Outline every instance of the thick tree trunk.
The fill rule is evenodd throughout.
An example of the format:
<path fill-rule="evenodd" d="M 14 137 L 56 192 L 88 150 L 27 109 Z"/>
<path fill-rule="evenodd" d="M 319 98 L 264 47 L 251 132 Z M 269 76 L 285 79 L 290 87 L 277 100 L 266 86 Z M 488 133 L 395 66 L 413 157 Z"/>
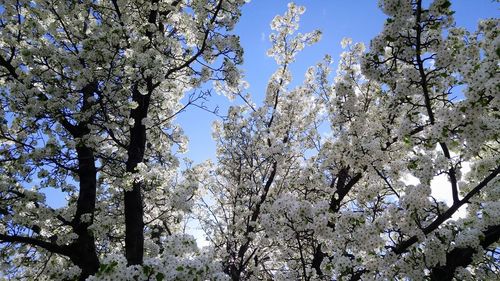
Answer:
<path fill-rule="evenodd" d="M 143 260 L 144 236 L 143 207 L 143 203 L 141 191 L 143 182 L 134 182 L 131 190 L 125 192 L 124 197 L 125 219 L 125 251 L 128 265 L 142 264 Z M 146 118 L 149 105 L 150 94 L 142 95 L 138 90 L 135 84 L 132 89 L 133 95 L 133 100 L 138 103 L 138 107 L 131 111 L 131 118 L 135 121 L 134 125 L 131 129 L 130 136 L 130 142 L 128 148 L 128 158 L 126 164 L 126 171 L 130 173 L 136 173 L 137 164 L 143 161 L 146 142 L 146 128 L 142 121 Z"/>
<path fill-rule="evenodd" d="M 126 256 L 128 265 L 142 264 L 143 260 L 144 235 L 143 232 L 144 227 L 143 216 L 143 211 L 141 189 L 141 183 L 134 183 L 132 191 L 126 191 L 124 196 L 125 208 L 125 220 L 126 234 L 125 238 Z"/>
<path fill-rule="evenodd" d="M 76 265 L 80 267 L 82 271 L 79 280 L 85 280 L 88 276 L 96 273 L 99 268 L 99 261 L 97 255 L 94 235 L 87 229 L 93 222 L 96 199 L 96 192 L 97 184 L 96 180 L 97 172 L 95 165 L 95 158 L 91 149 L 83 145 L 77 147 L 79 166 L 78 174 L 80 183 L 76 214 L 72 222 L 73 228 L 78 237 L 70 247 L 72 253 L 71 259 Z M 84 215 L 90 218 L 81 219 Z"/>

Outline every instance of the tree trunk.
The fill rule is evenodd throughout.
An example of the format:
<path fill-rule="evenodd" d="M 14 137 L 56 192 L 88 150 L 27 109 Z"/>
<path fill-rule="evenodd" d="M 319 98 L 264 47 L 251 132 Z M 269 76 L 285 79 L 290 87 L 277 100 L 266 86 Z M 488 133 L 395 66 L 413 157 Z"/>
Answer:
<path fill-rule="evenodd" d="M 142 264 L 143 260 L 144 237 L 143 206 L 141 190 L 143 182 L 134 182 L 131 190 L 125 192 L 124 197 L 125 219 L 125 250 L 128 265 Z M 128 158 L 126 164 L 126 171 L 130 173 L 136 173 L 137 164 L 143 161 L 146 142 L 146 128 L 142 120 L 147 117 L 147 113 L 150 99 L 150 94 L 142 95 L 138 90 L 137 85 L 132 86 L 133 100 L 138 103 L 137 108 L 131 110 L 131 118 L 135 121 L 134 125 L 131 129 L 130 136 L 130 142 L 128 148 Z"/>
<path fill-rule="evenodd" d="M 96 180 L 97 172 L 95 165 L 95 158 L 91 149 L 79 143 L 77 150 L 79 165 L 78 173 L 80 184 L 76 214 L 72 222 L 74 232 L 79 236 L 70 247 L 72 252 L 71 259 L 74 263 L 80 267 L 82 271 L 79 280 L 85 280 L 88 276 L 96 273 L 99 268 L 99 261 L 97 256 L 94 235 L 87 229 L 93 222 L 96 199 L 96 192 L 97 184 Z M 82 219 L 83 215 L 91 217 L 88 219 Z"/>
<path fill-rule="evenodd" d="M 141 183 L 134 183 L 132 191 L 126 191 L 124 196 L 125 208 L 125 220 L 126 234 L 125 238 L 126 256 L 128 265 L 133 265 L 142 264 L 143 260 L 144 235 L 143 232 L 144 225 L 143 218 L 143 213 L 141 189 Z"/>

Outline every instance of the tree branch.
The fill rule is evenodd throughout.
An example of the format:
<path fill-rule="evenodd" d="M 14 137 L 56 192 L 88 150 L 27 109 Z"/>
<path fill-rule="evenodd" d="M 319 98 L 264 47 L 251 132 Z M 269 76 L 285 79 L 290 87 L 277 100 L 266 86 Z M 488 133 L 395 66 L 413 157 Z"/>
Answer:
<path fill-rule="evenodd" d="M 42 248 L 48 251 L 70 257 L 70 252 L 67 246 L 63 246 L 52 243 L 34 238 L 30 237 L 16 235 L 12 235 L 0 234 L 0 243 L 18 243 L 30 245 Z"/>
<path fill-rule="evenodd" d="M 500 173 L 500 166 L 497 166 L 493 171 L 461 200 L 455 203 L 445 212 L 441 215 L 437 217 L 434 221 L 422 230 L 424 234 L 428 234 L 437 229 L 442 223 L 451 218 L 454 213 L 463 205 L 467 203 L 473 196 L 477 194 L 491 181 Z M 393 248 L 394 253 L 401 254 L 405 252 L 411 246 L 418 241 L 417 235 L 412 237 L 402 242 Z"/>
<path fill-rule="evenodd" d="M 450 281 L 453 279 L 455 271 L 458 267 L 466 267 L 473 262 L 472 257 L 478 250 L 472 247 L 465 248 L 456 248 L 446 254 L 446 264 L 434 267 L 431 271 L 430 276 L 431 281 Z M 481 240 L 480 244 L 483 249 L 487 248 L 492 244 L 496 242 L 500 239 L 500 225 L 494 225 L 496 226 L 491 226 L 483 232 L 485 238 Z"/>

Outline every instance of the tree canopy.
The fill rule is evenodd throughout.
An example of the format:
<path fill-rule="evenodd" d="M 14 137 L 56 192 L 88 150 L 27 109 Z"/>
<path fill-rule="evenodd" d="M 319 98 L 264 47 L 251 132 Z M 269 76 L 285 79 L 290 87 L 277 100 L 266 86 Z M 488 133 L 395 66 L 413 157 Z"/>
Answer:
<path fill-rule="evenodd" d="M 500 184 L 499 19 L 482 19 L 474 33 L 455 25 L 449 0 L 382 0 L 379 5 L 387 17 L 382 31 L 366 46 L 346 38 L 341 43 L 344 49 L 334 74 L 330 54 L 307 70 L 300 84 L 292 87 L 291 67 L 300 51 L 320 40 L 321 32 L 298 33 L 299 21 L 306 8 L 289 3 L 287 12 L 272 19 L 269 55 L 276 61 L 276 70 L 269 79 L 263 102 L 255 101 L 244 89 L 241 46 L 232 31 L 244 0 L 6 1 L 0 11 L 0 233 L 0 279 L 17 280 L 454 280 L 491 280 L 500 278 Z M 174 118 L 189 107 L 208 97 L 207 82 L 228 97 L 241 99 L 242 105 L 231 106 L 225 119 L 214 122 L 213 137 L 217 144 L 217 159 L 181 168 L 179 156 L 186 148 L 187 140 Z M 209 245 L 201 249 L 185 227 L 188 217 L 195 217 L 207 236 Z M 44 190 L 51 187 L 66 194 L 67 205 L 58 209 L 49 205 Z M 451 204 L 432 196 L 433 187 L 450 193 Z M 445 177 L 447 183 L 438 187 L 430 184 L 436 177 Z"/>

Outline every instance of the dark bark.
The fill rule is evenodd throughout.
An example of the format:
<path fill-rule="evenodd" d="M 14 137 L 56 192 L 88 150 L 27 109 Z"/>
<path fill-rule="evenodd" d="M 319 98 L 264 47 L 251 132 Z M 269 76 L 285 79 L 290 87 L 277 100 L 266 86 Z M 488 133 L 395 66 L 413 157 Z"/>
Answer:
<path fill-rule="evenodd" d="M 125 226 L 125 253 L 128 265 L 142 264 L 143 260 L 144 237 L 143 202 L 141 191 L 143 183 L 139 182 L 134 182 L 131 190 L 124 192 Z M 135 173 L 137 164 L 143 161 L 146 142 L 147 138 L 146 133 L 146 128 L 142 123 L 143 119 L 147 117 L 151 95 L 154 89 L 159 86 L 160 82 L 153 83 L 152 77 L 145 77 L 145 81 L 147 85 L 147 92 L 143 95 L 139 91 L 137 82 L 132 88 L 132 100 L 138 103 L 138 107 L 131 110 L 130 118 L 134 120 L 135 124 L 131 129 L 130 136 L 130 140 L 127 151 L 128 157 L 126 164 L 126 171 L 130 173 Z M 171 74 L 187 67 L 203 54 L 206 48 L 210 29 L 207 29 L 201 46 L 195 54 L 180 65 L 172 68 L 167 71 L 165 78 L 168 79 Z M 163 24 L 158 22 L 158 12 L 152 9 L 148 16 L 148 22 L 159 27 Z M 222 7 L 222 1 L 220 0 L 212 17 L 209 22 L 214 23 Z M 112 1 L 115 9 L 119 18 L 121 17 L 121 13 L 116 1 Z M 146 34 L 152 43 L 154 34 L 149 31 Z M 180 1 L 173 1 L 174 6 L 179 5 Z M 158 1 L 152 0 L 153 4 Z"/>
<path fill-rule="evenodd" d="M 450 281 L 453 279 L 455 271 L 458 267 L 466 267 L 472 263 L 472 256 L 476 253 L 476 249 L 469 247 L 465 248 L 456 248 L 449 252 L 446 256 L 446 264 L 432 268 L 430 276 L 431 280 L 436 281 Z M 500 235 L 500 225 L 490 227 L 483 233 L 485 238 L 481 241 L 480 245 L 485 249 L 495 242 L 499 241 Z"/>
<path fill-rule="evenodd" d="M 339 212 L 343 198 L 349 193 L 352 188 L 362 177 L 362 173 L 357 173 L 352 176 L 349 175 L 349 167 L 341 169 L 336 177 L 332 183 L 331 188 L 336 183 L 336 189 L 332 196 L 330 200 L 330 204 L 329 208 L 331 212 L 335 213 Z M 338 196 L 335 199 L 335 193 Z"/>
<path fill-rule="evenodd" d="M 71 261 L 76 265 L 80 267 L 82 271 L 78 280 L 84 280 L 90 275 L 94 275 L 99 270 L 99 262 L 93 233 L 87 228 L 93 224 L 96 200 L 97 182 L 97 169 L 95 163 L 96 159 L 93 150 L 87 146 L 82 142 L 78 142 L 76 148 L 78 163 L 79 192 L 76 207 L 76 211 L 75 216 L 70 223 L 74 232 L 78 235 L 77 239 L 67 247 Z M 82 122 L 77 125 L 72 125 L 65 117 L 61 117 L 59 121 L 64 128 L 76 139 L 80 138 L 91 133 L 87 126 L 92 121 L 92 117 L 88 120 Z M 98 82 L 91 82 L 82 89 L 82 112 L 88 111 L 92 106 L 88 100 L 94 93 L 98 91 Z M 85 219 L 81 218 L 85 215 Z"/>
<path fill-rule="evenodd" d="M 128 265 L 135 265 L 143 263 L 144 240 L 144 223 L 143 214 L 144 214 L 142 192 L 143 183 L 139 181 L 134 181 L 131 190 L 125 191 L 124 196 L 125 230 L 125 253 Z M 151 95 L 154 88 L 151 77 L 146 77 L 148 92 L 144 95 L 139 91 L 137 82 L 132 87 L 132 100 L 138 103 L 138 107 L 131 110 L 130 116 L 135 122 L 130 132 L 130 142 L 127 150 L 128 158 L 126 164 L 126 171 L 130 173 L 136 173 L 137 164 L 143 161 L 147 137 L 145 125 L 141 122 L 147 117 Z M 148 17 L 148 22 L 156 25 L 158 12 L 155 10 L 151 10 Z M 113 1 L 117 13 L 120 19 L 122 17 L 116 1 Z M 153 37 L 153 32 L 147 30 L 146 34 L 152 43 Z M 159 1 L 153 0 L 152 3 L 155 4 Z M 157 25 L 162 25 L 162 22 Z"/>
<path fill-rule="evenodd" d="M 332 181 L 330 185 L 331 188 L 335 187 L 336 191 L 332 195 L 330 199 L 329 210 L 334 213 L 338 213 L 339 212 L 342 201 L 354 186 L 362 177 L 362 173 L 356 173 L 347 181 L 349 177 L 349 166 L 341 169 L 337 175 Z M 321 277 L 324 275 L 321 269 L 321 265 L 323 261 L 328 255 L 321 250 L 321 244 L 319 244 L 314 250 L 312 257 L 312 263 L 311 267 L 315 270 L 317 275 Z M 335 224 L 329 221 L 327 226 L 335 230 Z M 335 194 L 337 194 L 338 198 L 335 198 Z"/>
<path fill-rule="evenodd" d="M 132 190 L 126 191 L 124 195 L 125 223 L 125 252 L 128 265 L 142 264 L 143 260 L 144 237 L 143 202 L 141 191 L 143 183 L 138 181 L 133 183 Z M 143 161 L 146 142 L 146 128 L 142 121 L 147 115 L 150 99 L 150 94 L 142 95 L 139 91 L 136 84 L 132 89 L 133 100 L 138 103 L 137 108 L 133 109 L 130 116 L 135 122 L 130 133 L 130 142 L 128 148 L 128 159 L 126 163 L 126 171 L 132 173 L 136 172 L 137 164 Z"/>
<path fill-rule="evenodd" d="M 321 264 L 327 255 L 323 252 L 321 248 L 321 244 L 318 244 L 313 253 L 312 264 L 311 266 L 314 270 L 315 268 L 316 273 L 319 277 L 323 277 L 323 273 L 321 269 Z"/>
<path fill-rule="evenodd" d="M 69 246 L 71 252 L 70 257 L 73 263 L 79 266 L 82 270 L 79 280 L 85 280 L 88 276 L 96 273 L 99 268 L 99 261 L 96 250 L 94 234 L 87 229 L 93 222 L 93 218 L 95 209 L 97 184 L 96 180 L 97 174 L 97 170 L 95 164 L 95 159 L 92 149 L 80 144 L 77 148 L 79 166 L 78 173 L 80 184 L 76 214 L 72 222 L 73 230 L 79 237 Z M 90 215 L 90 220 L 82 220 L 82 215 Z"/>
<path fill-rule="evenodd" d="M 46 241 L 31 237 L 15 235 L 6 235 L 0 233 L 0 244 L 5 243 L 15 243 L 26 244 L 45 249 L 50 252 L 62 255 L 69 256 L 70 254 L 66 246 L 58 245 L 54 243 Z"/>
<path fill-rule="evenodd" d="M 144 235 L 143 232 L 144 227 L 141 188 L 141 183 L 134 183 L 132 191 L 126 191 L 124 195 L 125 209 L 125 248 L 126 256 L 128 265 L 133 265 L 142 264 L 143 260 Z"/>
<path fill-rule="evenodd" d="M 79 193 L 77 201 L 76 212 L 75 216 L 71 221 L 67 221 L 63 218 L 58 218 L 66 225 L 71 226 L 74 233 L 78 235 L 77 239 L 68 245 L 59 245 L 52 241 L 46 241 L 38 237 L 31 237 L 15 235 L 8 235 L 0 234 L 0 241 L 2 242 L 26 244 L 34 246 L 56 254 L 62 255 L 67 257 L 82 270 L 78 280 L 84 280 L 88 277 L 97 273 L 99 268 L 99 260 L 97 254 L 94 234 L 87 229 L 93 222 L 93 215 L 95 210 L 96 194 L 96 179 L 97 173 L 95 165 L 95 158 L 91 149 L 79 143 L 77 149 L 78 161 Z M 90 213 L 90 220 L 82 220 L 82 216 Z M 75 126 L 73 131 L 77 132 L 78 130 Z"/>

